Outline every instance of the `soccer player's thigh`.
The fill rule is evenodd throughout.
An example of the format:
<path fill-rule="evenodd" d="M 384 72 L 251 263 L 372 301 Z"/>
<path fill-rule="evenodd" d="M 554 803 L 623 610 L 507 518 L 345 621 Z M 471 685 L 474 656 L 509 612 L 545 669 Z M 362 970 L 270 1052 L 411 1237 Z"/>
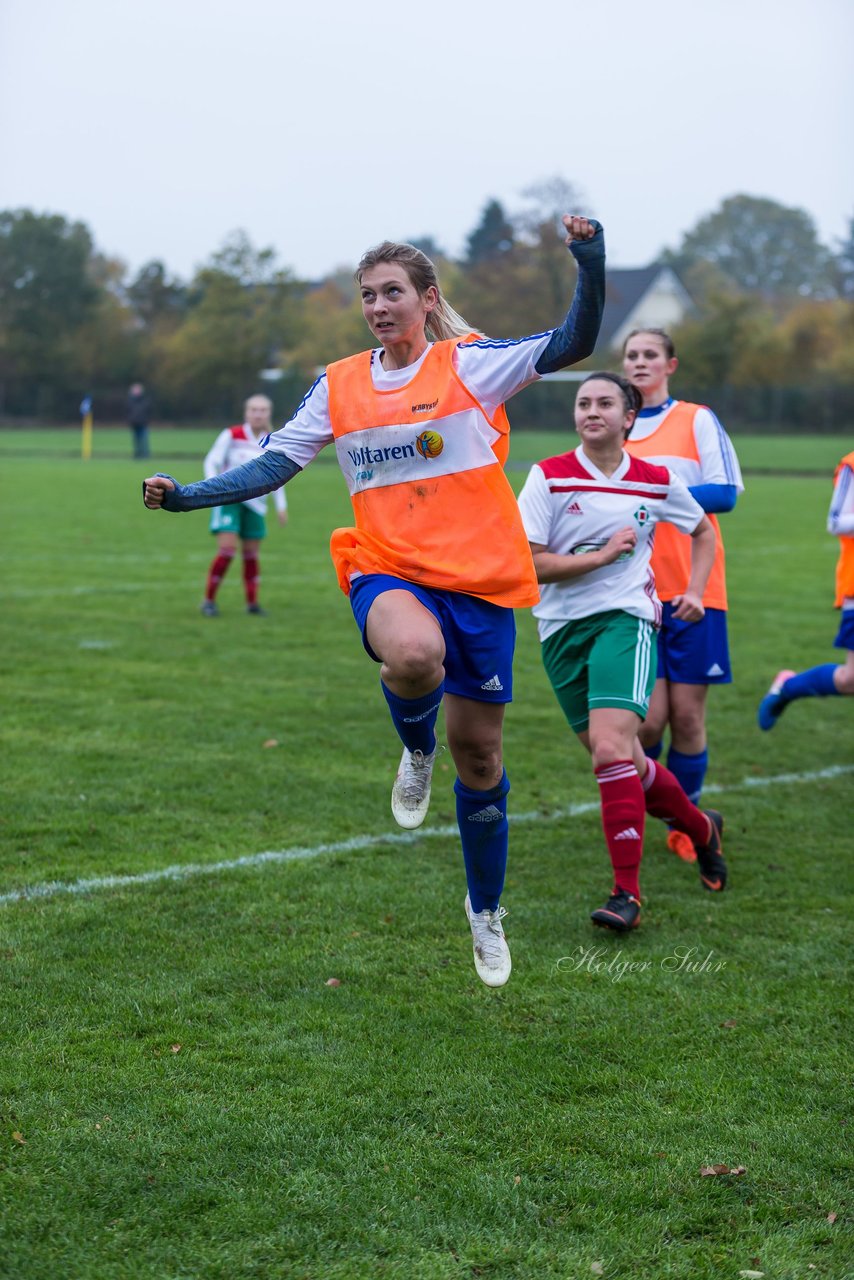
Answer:
<path fill-rule="evenodd" d="M 588 663 L 589 650 L 595 633 L 586 621 L 567 623 L 561 630 L 546 639 L 542 646 L 542 656 L 545 669 L 559 704 L 567 721 L 574 732 L 580 735 L 586 732 L 589 718 L 588 697 L 589 692 Z"/>
<path fill-rule="evenodd" d="M 595 708 L 614 708 L 633 713 L 641 720 L 646 716 L 656 676 L 656 661 L 655 632 L 649 621 L 616 611 L 607 617 L 603 615 L 604 623 L 591 648 L 589 659 L 589 687 L 588 702 L 591 713 Z"/>
<path fill-rule="evenodd" d="M 266 521 L 264 516 L 254 511 L 244 504 L 240 504 L 240 535 L 245 547 L 253 545 L 256 551 L 258 544 L 266 535 Z"/>
<path fill-rule="evenodd" d="M 383 680 L 421 684 L 427 682 L 423 692 L 428 692 L 440 683 L 444 674 L 445 643 L 438 619 L 413 593 L 405 589 L 385 590 L 374 599 L 367 616 L 365 634 L 370 647 L 383 663 Z M 401 689 L 395 689 L 404 696 L 418 696 L 418 692 L 405 694 Z"/>
<path fill-rule="evenodd" d="M 219 550 L 235 550 L 237 546 L 240 532 L 240 506 L 235 504 L 212 508 L 209 526 L 210 532 L 216 536 Z"/>

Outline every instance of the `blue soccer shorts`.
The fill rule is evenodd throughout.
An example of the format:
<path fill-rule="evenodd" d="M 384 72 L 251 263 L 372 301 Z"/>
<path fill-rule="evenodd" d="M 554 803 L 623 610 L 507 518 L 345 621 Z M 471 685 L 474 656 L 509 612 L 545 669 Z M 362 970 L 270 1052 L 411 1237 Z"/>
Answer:
<path fill-rule="evenodd" d="M 840 627 L 834 643 L 835 647 L 851 651 L 854 651 L 854 607 L 850 608 L 843 608 L 841 612 Z"/>
<path fill-rule="evenodd" d="M 663 604 L 663 616 L 661 628 L 658 634 L 658 679 L 664 678 L 673 683 L 704 685 L 731 683 L 732 677 L 728 644 L 726 610 L 707 608 L 704 618 L 694 624 L 673 618 L 674 606 L 669 602 Z"/>
<path fill-rule="evenodd" d="M 367 616 L 374 600 L 385 591 L 399 589 L 409 591 L 438 621 L 445 643 L 445 692 L 474 700 L 498 704 L 512 702 L 512 669 L 516 632 L 514 610 L 463 593 L 427 588 L 390 575 L 366 574 L 352 580 L 349 599 L 366 651 L 374 661 L 382 661 L 371 648 L 366 637 Z"/>

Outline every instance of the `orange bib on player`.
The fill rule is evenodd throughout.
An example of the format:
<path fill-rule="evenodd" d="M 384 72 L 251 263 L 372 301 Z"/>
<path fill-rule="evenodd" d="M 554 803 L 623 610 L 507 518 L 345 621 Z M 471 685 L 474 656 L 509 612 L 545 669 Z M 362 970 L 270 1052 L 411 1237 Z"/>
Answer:
<path fill-rule="evenodd" d="M 356 527 L 333 531 L 331 551 L 342 590 L 349 594 L 351 576 L 360 573 L 389 574 L 426 587 L 463 592 L 509 608 L 536 604 L 539 595 L 531 553 L 513 492 L 502 468 L 508 453 L 509 422 L 502 406 L 491 419 L 453 369 L 453 353 L 459 338 L 433 344 L 411 381 L 401 388 L 377 391 L 372 382 L 370 350 L 328 366 L 329 413 L 339 464 L 349 487 Z"/>
<path fill-rule="evenodd" d="M 688 458 L 700 462 L 693 430 L 694 417 L 699 406 L 678 400 L 654 432 L 643 440 L 633 440 L 630 435 L 624 447 L 632 457 L 652 459 L 666 466 L 668 458 Z M 669 601 L 685 592 L 690 576 L 691 554 L 691 537 L 669 524 L 663 523 L 656 528 L 651 564 L 658 594 L 662 601 Z M 702 600 L 705 607 L 727 610 L 724 547 L 717 519 L 713 514 L 707 514 L 714 529 L 716 541 L 715 561 Z"/>
<path fill-rule="evenodd" d="M 854 536 L 848 535 L 839 535 L 840 554 L 836 569 L 836 584 L 835 607 L 841 608 L 845 598 L 854 598 Z M 838 465 L 834 474 L 834 485 L 842 469 L 847 466 L 854 472 L 854 451 L 845 456 Z"/>

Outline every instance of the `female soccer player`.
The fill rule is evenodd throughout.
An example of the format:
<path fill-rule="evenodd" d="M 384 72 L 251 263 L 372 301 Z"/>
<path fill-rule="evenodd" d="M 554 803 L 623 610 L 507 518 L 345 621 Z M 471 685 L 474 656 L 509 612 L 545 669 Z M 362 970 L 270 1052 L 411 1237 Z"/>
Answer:
<path fill-rule="evenodd" d="M 664 330 L 652 329 L 633 332 L 623 346 L 623 373 L 641 393 L 644 402 L 626 449 L 632 456 L 666 466 L 688 486 L 692 495 L 709 516 L 717 542 L 716 560 L 703 597 L 705 612 L 699 622 L 677 617 L 672 601 L 685 591 L 689 570 L 689 541 L 680 531 L 667 525 L 656 538 L 652 561 L 657 590 L 665 608 L 658 638 L 658 678 L 640 740 L 648 756 L 658 759 L 663 731 L 670 725 L 670 746 L 666 762 L 690 798 L 698 804 L 708 764 L 706 704 L 709 685 L 732 682 L 726 623 L 727 602 L 723 543 L 715 514 L 732 510 L 743 487 L 738 461 L 730 439 L 710 408 L 670 398 L 669 381 L 678 366 L 673 340 Z M 687 861 L 694 861 L 695 850 L 682 833 L 671 831 L 667 846 Z"/>
<path fill-rule="evenodd" d="M 703 887 L 715 892 L 724 889 L 727 873 L 721 850 L 722 819 L 716 811 L 702 812 L 690 801 L 671 772 L 645 756 L 637 738 L 648 707 L 656 673 L 655 630 L 662 616 L 650 563 L 653 540 L 667 521 L 690 539 L 690 572 L 684 590 L 672 600 L 673 615 L 681 622 L 695 622 L 703 616 L 702 594 L 714 561 L 715 539 L 711 524 L 681 481 L 667 468 L 629 457 L 624 446 L 640 405 L 640 395 L 630 383 L 615 374 L 592 373 L 578 387 L 574 420 L 581 445 L 533 466 L 518 500 L 543 594 L 535 609 L 546 670 L 564 714 L 590 754 L 599 786 L 604 831 L 613 869 L 613 892 L 606 904 L 592 913 L 593 923 L 622 932 L 638 926 L 640 911 L 639 873 L 646 810 L 663 819 L 695 842 Z"/>
<path fill-rule="evenodd" d="M 243 575 L 247 612 L 253 615 L 263 615 L 264 611 L 258 602 L 258 589 L 260 578 L 259 555 L 260 542 L 266 535 L 266 494 L 235 504 L 214 507 L 211 515 L 210 530 L 217 537 L 217 551 L 208 573 L 205 596 L 200 610 L 205 616 L 216 617 L 219 613 L 216 598 L 217 591 L 235 555 L 239 541 L 242 549 Z M 220 474 L 258 456 L 261 451 L 260 442 L 270 431 L 272 403 L 265 395 L 254 395 L 245 402 L 243 424 L 222 430 L 204 460 L 204 475 L 208 477 Z M 287 521 L 287 507 L 284 489 L 279 487 L 273 494 L 279 522 L 283 526 Z"/>
<path fill-rule="evenodd" d="M 827 521 L 827 532 L 839 537 L 840 553 L 837 565 L 835 607 L 841 610 L 840 628 L 833 645 L 846 651 L 846 660 L 843 664 L 828 663 L 797 673 L 788 669 L 778 673 L 758 709 L 758 726 L 765 731 L 772 729 L 788 704 L 798 698 L 818 696 L 854 695 L 854 451 L 840 461 L 834 473 L 834 489 Z"/>
<path fill-rule="evenodd" d="M 443 298 L 432 262 L 412 246 L 385 242 L 363 256 L 357 272 L 365 320 L 380 346 L 333 364 L 312 386 L 291 420 L 267 439 L 263 457 L 223 476 L 182 487 L 170 477 L 154 476 L 143 482 L 146 506 L 178 510 L 238 501 L 278 487 L 311 462 L 323 446 L 333 441 L 353 502 L 356 527 L 334 531 L 330 547 L 341 587 L 348 594 L 367 651 L 381 666 L 382 689 L 404 750 L 391 798 L 397 823 L 413 829 L 426 817 L 436 745 L 434 726 L 443 699 L 448 743 L 456 769 L 456 806 L 468 887 L 465 906 L 472 933 L 476 970 L 487 986 L 503 986 L 512 970 L 499 905 L 507 861 L 507 779 L 502 760 L 503 707 L 511 699 L 515 607 L 530 606 L 538 597 L 535 572 L 513 492 L 503 472 L 509 429 L 504 402 L 541 376 L 586 357 L 595 346 L 604 300 L 604 241 L 599 224 L 569 214 L 562 219 L 580 272 L 571 308 L 560 328 L 515 341 L 489 341 L 474 333 Z"/>

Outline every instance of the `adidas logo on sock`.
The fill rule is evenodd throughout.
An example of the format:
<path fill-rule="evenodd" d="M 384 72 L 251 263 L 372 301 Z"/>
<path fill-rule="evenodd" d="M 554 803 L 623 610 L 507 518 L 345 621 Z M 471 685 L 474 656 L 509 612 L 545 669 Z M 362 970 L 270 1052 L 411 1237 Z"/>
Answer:
<path fill-rule="evenodd" d="M 479 822 L 492 822 L 502 820 L 504 816 L 500 810 L 494 805 L 491 805 L 473 814 L 469 815 L 468 821 Z"/>
<path fill-rule="evenodd" d="M 480 686 L 483 691 L 503 691 L 504 687 L 497 674 L 490 679 Z"/>
<path fill-rule="evenodd" d="M 713 663 L 705 674 L 710 677 L 715 677 L 723 675 L 723 670 L 719 664 Z"/>
<path fill-rule="evenodd" d="M 583 515 L 583 510 L 581 506 L 577 501 L 573 501 L 566 509 L 566 514 L 575 515 Z"/>
<path fill-rule="evenodd" d="M 640 838 L 639 834 L 634 827 L 629 827 L 617 834 L 614 838 L 617 840 L 621 840 L 630 839 L 639 840 Z"/>

